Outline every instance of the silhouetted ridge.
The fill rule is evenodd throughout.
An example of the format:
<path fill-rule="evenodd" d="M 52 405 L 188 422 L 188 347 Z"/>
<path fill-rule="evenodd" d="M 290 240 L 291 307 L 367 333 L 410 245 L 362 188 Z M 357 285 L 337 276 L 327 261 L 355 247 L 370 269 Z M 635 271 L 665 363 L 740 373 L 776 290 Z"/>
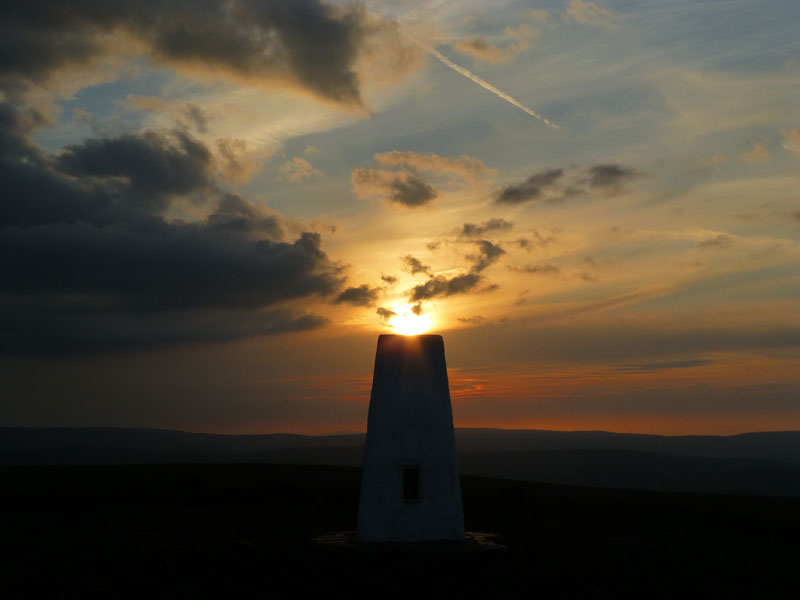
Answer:
<path fill-rule="evenodd" d="M 462 474 L 575 485 L 677 491 L 782 495 L 800 495 L 800 432 L 759 432 L 727 436 L 666 436 L 588 431 L 567 432 L 542 430 L 456 429 L 456 442 Z M 0 465 L 66 464 L 249 463 L 360 466 L 363 453 L 364 434 L 312 436 L 290 434 L 224 435 L 150 429 L 94 428 L 0 428 Z"/>

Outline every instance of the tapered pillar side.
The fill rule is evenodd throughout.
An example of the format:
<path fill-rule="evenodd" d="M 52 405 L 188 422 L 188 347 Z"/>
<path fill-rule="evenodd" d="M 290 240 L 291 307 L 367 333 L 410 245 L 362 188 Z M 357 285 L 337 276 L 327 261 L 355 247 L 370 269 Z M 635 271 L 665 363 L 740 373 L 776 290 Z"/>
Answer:
<path fill-rule="evenodd" d="M 462 505 L 452 416 L 443 340 L 439 335 L 404 336 L 396 335 L 381 335 L 378 339 L 362 472 L 362 483 L 358 522 L 358 541 L 398 541 L 461 540 L 464 534 Z M 407 498 L 410 476 L 418 477 L 418 498 Z"/>

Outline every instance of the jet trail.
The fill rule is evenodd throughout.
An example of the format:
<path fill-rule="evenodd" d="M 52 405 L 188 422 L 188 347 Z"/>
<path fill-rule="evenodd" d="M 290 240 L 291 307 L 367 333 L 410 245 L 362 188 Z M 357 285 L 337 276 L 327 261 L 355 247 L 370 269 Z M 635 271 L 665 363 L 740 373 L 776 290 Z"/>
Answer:
<path fill-rule="evenodd" d="M 417 39 L 408 33 L 404 31 L 409 38 L 420 47 L 433 56 L 448 67 L 478 84 L 482 87 L 551 127 L 555 129 L 561 129 L 561 127 L 548 119 L 540 115 L 514 98 L 497 88 L 478 76 L 472 73 L 467 69 L 456 64 L 433 47 Z"/>

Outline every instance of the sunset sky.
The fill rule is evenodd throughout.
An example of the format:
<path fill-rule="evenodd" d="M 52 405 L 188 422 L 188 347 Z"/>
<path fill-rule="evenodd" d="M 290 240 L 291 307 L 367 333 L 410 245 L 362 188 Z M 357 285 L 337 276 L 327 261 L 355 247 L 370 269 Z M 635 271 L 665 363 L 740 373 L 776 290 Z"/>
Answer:
<path fill-rule="evenodd" d="M 800 429 L 800 4 L 795 0 L 368 1 L 361 3 L 302 0 L 10 2 L 0 13 L 0 425 L 154 427 L 225 433 L 364 431 L 377 335 L 421 318 L 445 338 L 455 426 L 623 431 L 674 434 Z"/>

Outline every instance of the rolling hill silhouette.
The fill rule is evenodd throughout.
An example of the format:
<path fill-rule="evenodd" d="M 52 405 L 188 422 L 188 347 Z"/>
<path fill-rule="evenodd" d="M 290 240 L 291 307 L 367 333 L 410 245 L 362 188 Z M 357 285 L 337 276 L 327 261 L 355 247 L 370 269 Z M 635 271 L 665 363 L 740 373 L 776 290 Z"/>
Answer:
<path fill-rule="evenodd" d="M 670 491 L 767 495 L 800 495 L 800 432 L 765 432 L 726 436 L 665 436 L 587 431 L 566 432 L 539 430 L 456 429 L 461 474 L 518 480 L 586 486 Z M 86 465 L 196 463 L 247 463 L 361 466 L 364 434 L 313 436 L 286 434 L 244 435 L 221 435 L 162 430 L 111 428 L 0 428 L 0 465 Z"/>

